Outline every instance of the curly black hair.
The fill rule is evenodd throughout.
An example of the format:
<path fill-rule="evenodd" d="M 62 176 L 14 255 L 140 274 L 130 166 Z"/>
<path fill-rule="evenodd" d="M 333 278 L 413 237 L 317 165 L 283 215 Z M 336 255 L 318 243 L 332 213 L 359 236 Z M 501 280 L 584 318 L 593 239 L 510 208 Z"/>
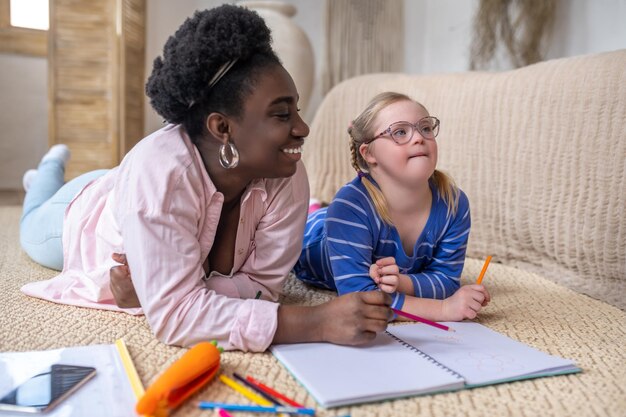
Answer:
<path fill-rule="evenodd" d="M 199 140 L 206 130 L 205 121 L 207 114 L 216 111 L 236 118 L 241 116 L 244 101 L 252 92 L 259 75 L 263 70 L 272 65 L 281 64 L 271 45 L 271 34 L 263 19 L 255 12 L 242 7 L 226 4 L 209 10 L 197 11 L 181 25 L 174 35 L 169 38 L 163 49 L 163 57 L 158 57 L 154 60 L 153 69 L 146 85 L 146 93 L 150 98 L 152 107 L 170 123 L 182 124 L 193 141 Z M 223 65 L 231 60 L 237 60 L 235 64 L 217 84 L 209 88 L 209 82 Z"/>

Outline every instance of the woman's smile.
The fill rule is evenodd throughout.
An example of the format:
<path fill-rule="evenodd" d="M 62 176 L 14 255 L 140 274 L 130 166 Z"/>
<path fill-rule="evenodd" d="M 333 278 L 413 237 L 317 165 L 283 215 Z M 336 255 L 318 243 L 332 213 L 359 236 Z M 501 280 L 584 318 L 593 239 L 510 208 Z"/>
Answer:
<path fill-rule="evenodd" d="M 300 146 L 282 148 L 281 150 L 285 155 L 288 158 L 293 161 L 298 161 L 301 159 L 301 155 L 303 150 L 303 145 L 298 145 Z"/>

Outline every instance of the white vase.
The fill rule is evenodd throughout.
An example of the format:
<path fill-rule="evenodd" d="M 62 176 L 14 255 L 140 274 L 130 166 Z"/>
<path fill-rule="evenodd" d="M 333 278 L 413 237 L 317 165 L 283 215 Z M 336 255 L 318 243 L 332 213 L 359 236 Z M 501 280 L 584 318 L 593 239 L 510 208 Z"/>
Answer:
<path fill-rule="evenodd" d="M 302 111 L 301 114 L 305 114 L 306 108 L 310 99 L 313 86 L 315 69 L 313 48 L 305 32 L 290 18 L 296 14 L 296 7 L 283 1 L 271 0 L 264 1 L 242 1 L 237 4 L 255 11 L 263 18 L 271 31 L 272 39 L 272 47 L 293 79 L 299 94 L 299 106 Z"/>

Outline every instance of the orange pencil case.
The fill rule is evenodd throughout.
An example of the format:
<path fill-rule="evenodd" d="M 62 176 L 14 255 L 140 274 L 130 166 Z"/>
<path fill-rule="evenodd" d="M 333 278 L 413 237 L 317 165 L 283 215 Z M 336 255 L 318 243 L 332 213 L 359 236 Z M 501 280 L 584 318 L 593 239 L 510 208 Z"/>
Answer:
<path fill-rule="evenodd" d="M 153 384 L 149 386 L 142 398 L 137 402 L 136 411 L 141 415 L 163 417 L 168 415 L 170 411 L 182 404 L 185 400 L 214 378 L 219 369 L 221 349 L 217 348 L 217 342 L 201 342 L 191 348 L 179 359 L 172 364 Z"/>

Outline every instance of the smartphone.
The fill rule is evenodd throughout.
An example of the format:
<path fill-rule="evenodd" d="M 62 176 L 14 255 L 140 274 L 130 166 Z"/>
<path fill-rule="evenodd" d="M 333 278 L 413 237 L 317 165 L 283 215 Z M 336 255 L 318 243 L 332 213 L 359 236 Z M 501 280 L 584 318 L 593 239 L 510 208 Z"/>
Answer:
<path fill-rule="evenodd" d="M 31 413 L 42 413 L 50 410 L 64 399 L 83 385 L 96 374 L 96 369 L 92 367 L 58 364 L 53 364 L 47 372 L 43 372 L 32 377 L 5 395 L 0 400 L 0 411 L 7 411 Z"/>

